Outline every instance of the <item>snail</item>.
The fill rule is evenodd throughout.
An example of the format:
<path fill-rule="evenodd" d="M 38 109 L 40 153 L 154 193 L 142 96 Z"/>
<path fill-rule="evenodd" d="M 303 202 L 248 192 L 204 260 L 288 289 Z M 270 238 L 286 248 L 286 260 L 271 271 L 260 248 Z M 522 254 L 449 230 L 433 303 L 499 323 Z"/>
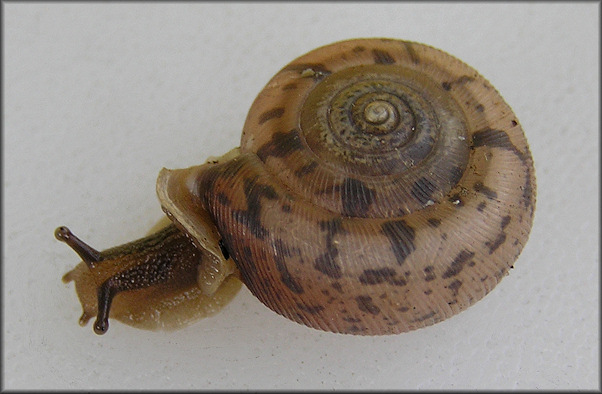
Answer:
<path fill-rule="evenodd" d="M 313 328 L 343 334 L 372 335 L 396 334 L 432 325 L 459 313 L 487 295 L 508 272 L 526 244 L 534 216 L 536 188 L 533 161 L 525 135 L 514 113 L 491 84 L 472 68 L 447 53 L 423 44 L 393 39 L 353 39 L 320 47 L 292 61 L 273 77 L 253 102 L 243 128 L 240 146 L 218 158 L 182 170 L 160 170 L 157 182 L 157 195 L 170 224 L 143 239 L 100 252 L 85 244 L 65 227 L 59 227 L 54 234 L 74 249 L 84 261 L 62 278 L 74 282 L 83 310 L 81 325 L 96 315 L 95 333 L 106 333 L 109 317 L 143 329 L 176 328 L 217 310 L 228 302 L 243 283 L 263 304 L 286 318 Z"/>

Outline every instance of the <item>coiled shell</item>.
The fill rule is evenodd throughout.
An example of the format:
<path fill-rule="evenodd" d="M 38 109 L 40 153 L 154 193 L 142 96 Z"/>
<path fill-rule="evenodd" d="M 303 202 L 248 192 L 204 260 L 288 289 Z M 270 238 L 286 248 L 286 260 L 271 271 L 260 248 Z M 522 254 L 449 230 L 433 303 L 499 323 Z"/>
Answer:
<path fill-rule="evenodd" d="M 340 42 L 317 49 L 296 59 L 275 75 L 253 103 L 244 126 L 240 149 L 225 160 L 176 173 L 161 173 L 157 188 L 165 211 L 203 246 L 221 238 L 238 267 L 242 280 L 265 305 L 287 318 L 314 328 L 336 332 L 371 335 L 400 333 L 433 324 L 462 311 L 486 295 L 510 269 L 528 239 L 535 205 L 535 179 L 531 155 L 519 121 L 494 88 L 475 70 L 450 55 L 426 45 L 390 39 L 365 39 Z M 199 230 L 198 220 L 190 218 L 192 210 L 214 223 Z"/>

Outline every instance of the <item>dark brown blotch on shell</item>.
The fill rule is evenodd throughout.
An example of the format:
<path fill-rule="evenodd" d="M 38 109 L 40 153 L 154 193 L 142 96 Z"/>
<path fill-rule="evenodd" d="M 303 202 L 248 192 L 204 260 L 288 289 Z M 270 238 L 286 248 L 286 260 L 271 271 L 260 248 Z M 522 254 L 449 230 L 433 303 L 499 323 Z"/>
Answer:
<path fill-rule="evenodd" d="M 293 129 L 287 132 L 275 132 L 272 136 L 271 140 L 267 142 L 257 150 L 257 154 L 260 159 L 265 162 L 268 157 L 272 156 L 280 158 L 285 157 L 296 151 L 298 151 L 304 148 L 304 146 L 301 140 L 298 130 Z"/>
<path fill-rule="evenodd" d="M 391 54 L 384 50 L 380 49 L 373 49 L 372 52 L 373 57 L 376 64 L 394 64 L 395 62 L 394 58 L 391 55 Z"/>
<path fill-rule="evenodd" d="M 344 215 L 350 217 L 365 217 L 373 202 L 375 196 L 375 192 L 361 181 L 354 178 L 346 178 L 342 185 L 339 188 L 341 197 L 341 201 Z"/>
<path fill-rule="evenodd" d="M 380 313 L 380 308 L 373 303 L 372 297 L 371 297 L 367 295 L 360 295 L 355 298 L 358 307 L 360 311 L 366 312 L 372 314 L 372 315 L 376 315 Z"/>
<path fill-rule="evenodd" d="M 470 76 L 466 75 L 464 75 L 452 81 L 445 81 L 441 84 L 444 90 L 449 91 L 452 89 L 453 85 L 462 85 L 466 83 L 474 80 L 474 78 Z"/>
<path fill-rule="evenodd" d="M 293 82 L 291 83 L 289 83 L 283 86 L 282 89 L 284 91 L 293 90 L 297 88 L 297 84 Z"/>
<path fill-rule="evenodd" d="M 340 266 L 336 259 L 339 253 L 338 249 L 333 248 L 328 250 L 317 258 L 314 263 L 314 268 L 324 274 L 332 278 L 340 279 L 342 275 L 342 271 Z"/>
<path fill-rule="evenodd" d="M 478 181 L 473 185 L 473 189 L 478 192 L 484 195 L 489 199 L 494 200 L 492 199 L 497 199 L 497 193 L 492 189 L 484 185 L 482 182 Z"/>
<path fill-rule="evenodd" d="M 397 273 L 394 269 L 388 268 L 382 268 L 380 269 L 374 269 L 364 270 L 362 274 L 360 275 L 359 280 L 363 285 L 372 285 L 379 284 L 385 282 L 393 285 L 400 286 L 404 286 L 408 283 L 403 277 L 396 278 Z"/>
<path fill-rule="evenodd" d="M 429 218 L 427 221 L 430 227 L 436 228 L 440 226 L 441 224 L 441 220 L 436 218 Z"/>
<path fill-rule="evenodd" d="M 428 202 L 434 203 L 433 199 L 433 195 L 437 190 L 437 186 L 431 182 L 427 177 L 421 177 L 415 182 L 412 187 L 410 192 L 415 199 L 423 206 L 426 206 Z"/>
<path fill-rule="evenodd" d="M 339 251 L 334 242 L 334 238 L 337 233 L 343 232 L 342 225 L 342 220 L 340 218 L 327 221 L 323 221 L 318 224 L 323 231 L 326 231 L 326 239 L 325 237 L 326 250 L 319 256 L 318 256 L 314 262 L 314 268 L 320 272 L 332 278 L 339 279 L 342 275 L 342 269 L 337 259 Z"/>
<path fill-rule="evenodd" d="M 459 182 L 462 177 L 464 173 L 464 172 L 463 168 L 455 166 L 453 167 L 452 167 L 450 171 L 451 175 L 450 181 L 450 185 L 455 185 Z"/>
<path fill-rule="evenodd" d="M 300 178 L 307 175 L 311 174 L 318 166 L 319 165 L 317 161 L 311 161 L 310 163 L 306 164 L 299 168 L 294 172 L 295 176 L 299 177 Z"/>
<path fill-rule="evenodd" d="M 320 305 L 314 305 L 310 306 L 300 303 L 296 303 L 297 307 L 301 310 L 307 313 L 311 314 L 315 314 L 319 313 L 325 309 L 325 307 Z"/>
<path fill-rule="evenodd" d="M 343 293 L 342 285 L 338 282 L 334 282 L 329 285 L 338 292 L 341 293 Z"/>
<path fill-rule="evenodd" d="M 489 254 L 493 254 L 506 240 L 507 236 L 505 232 L 501 232 L 496 238 L 495 240 L 485 242 L 485 244 L 489 249 Z"/>
<path fill-rule="evenodd" d="M 428 282 L 433 280 L 436 279 L 436 276 L 434 272 L 435 271 L 434 266 L 430 265 L 424 268 L 424 270 L 425 278 L 423 279 Z"/>
<path fill-rule="evenodd" d="M 463 269 L 466 264 L 474 257 L 475 253 L 467 250 L 462 250 L 454 259 L 446 271 L 443 273 L 442 278 L 449 278 L 458 275 Z"/>
<path fill-rule="evenodd" d="M 267 111 L 263 113 L 259 116 L 258 124 L 261 125 L 269 120 L 274 119 L 281 118 L 285 111 L 286 110 L 282 107 L 278 107 Z"/>
<path fill-rule="evenodd" d="M 265 238 L 268 233 L 267 229 L 264 228 L 261 222 L 261 212 L 262 206 L 261 199 L 265 198 L 269 200 L 274 200 L 278 199 L 278 195 L 272 186 L 258 183 L 256 178 L 250 179 L 244 179 L 244 194 L 246 198 L 247 210 L 234 210 L 233 213 L 234 218 L 240 223 L 249 229 L 252 235 L 259 239 Z"/>
<path fill-rule="evenodd" d="M 453 295 L 456 296 L 457 296 L 459 289 L 462 285 L 462 283 L 461 281 L 456 279 L 456 280 L 453 281 L 446 287 L 451 290 Z M 453 300 L 455 301 L 451 303 L 453 304 L 457 303 L 457 300 Z"/>
<path fill-rule="evenodd" d="M 475 147 L 487 146 L 509 150 L 517 155 L 521 161 L 524 161 L 528 155 L 523 154 L 511 141 L 508 135 L 505 131 L 496 129 L 484 129 L 474 133 L 472 139 L 472 146 Z"/>
<path fill-rule="evenodd" d="M 224 193 L 222 192 L 218 192 L 216 196 L 218 203 L 224 206 L 229 206 L 231 205 L 231 201 L 229 197 Z"/>
<path fill-rule="evenodd" d="M 300 294 L 304 292 L 303 288 L 298 281 L 293 276 L 290 272 L 286 263 L 286 259 L 291 256 L 290 250 L 285 244 L 282 240 L 276 240 L 274 246 L 275 251 L 274 255 L 274 259 L 276 267 L 280 275 L 281 280 L 284 285 L 289 288 L 292 292 L 296 294 Z"/>
<path fill-rule="evenodd" d="M 382 230 L 390 242 L 392 250 L 396 258 L 398 264 L 402 265 L 407 257 L 415 250 L 414 240 L 415 236 L 415 232 L 413 228 L 407 224 L 404 220 L 398 220 L 382 223 Z"/>
<path fill-rule="evenodd" d="M 429 319 L 433 318 L 436 314 L 437 313 L 433 311 L 426 314 L 411 321 L 414 322 L 422 322 Z"/>

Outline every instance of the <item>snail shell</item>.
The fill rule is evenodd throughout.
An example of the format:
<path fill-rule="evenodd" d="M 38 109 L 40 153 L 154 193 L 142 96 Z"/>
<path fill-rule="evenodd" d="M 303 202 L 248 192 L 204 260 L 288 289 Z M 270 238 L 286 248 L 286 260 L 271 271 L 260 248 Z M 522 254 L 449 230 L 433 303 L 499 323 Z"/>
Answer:
<path fill-rule="evenodd" d="M 472 68 L 444 52 L 422 44 L 388 39 L 360 39 L 340 42 L 313 50 L 290 63 L 271 79 L 251 107 L 242 134 L 241 146 L 222 160 L 183 170 L 161 171 L 156 188 L 163 207 L 171 219 L 207 252 L 213 268 L 219 270 L 225 259 L 217 245 L 220 239 L 239 269 L 241 279 L 261 302 L 281 315 L 310 327 L 334 332 L 371 335 L 400 333 L 437 323 L 467 308 L 490 292 L 512 266 L 528 239 L 535 205 L 535 179 L 532 159 L 523 131 L 511 109 L 492 86 Z"/>

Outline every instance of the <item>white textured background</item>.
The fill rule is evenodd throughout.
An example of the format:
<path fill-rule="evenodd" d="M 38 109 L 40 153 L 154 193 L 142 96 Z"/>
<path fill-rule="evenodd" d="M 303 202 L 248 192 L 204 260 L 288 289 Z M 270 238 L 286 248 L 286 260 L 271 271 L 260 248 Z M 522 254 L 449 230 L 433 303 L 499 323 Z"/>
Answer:
<path fill-rule="evenodd" d="M 85 4 L 3 3 L 4 18 L 3 215 L 3 389 L 89 389 L 144 388 L 148 389 L 287 388 L 492 389 L 599 388 L 599 81 L 599 4 L 435 4 L 388 3 L 226 4 L 196 3 L 166 4 Z M 76 323 L 81 311 L 72 284 L 64 285 L 59 278 L 79 260 L 76 255 L 52 237 L 55 226 L 64 224 L 100 250 L 141 236 L 162 216 L 154 189 L 158 169 L 186 167 L 236 146 L 250 103 L 272 75 L 292 59 L 316 47 L 343 39 L 376 36 L 394 37 L 428 43 L 461 58 L 488 78 L 514 109 L 529 139 L 536 166 L 538 199 L 532 236 L 515 268 L 489 296 L 466 311 L 440 324 L 402 335 L 383 337 L 353 337 L 320 332 L 292 323 L 267 309 L 245 288 L 221 314 L 174 333 L 143 332 L 115 322 L 106 336 L 99 337 Z"/>

